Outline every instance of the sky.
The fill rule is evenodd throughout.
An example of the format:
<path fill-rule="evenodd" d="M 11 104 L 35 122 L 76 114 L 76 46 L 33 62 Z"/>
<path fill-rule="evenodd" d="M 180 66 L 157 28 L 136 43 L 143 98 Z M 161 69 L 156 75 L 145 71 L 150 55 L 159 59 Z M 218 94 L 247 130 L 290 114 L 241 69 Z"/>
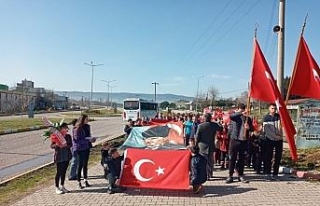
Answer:
<path fill-rule="evenodd" d="M 278 0 L 101 0 L 89 1 L 85 0 L 0 0 L 0 84 L 5 84 L 11 87 L 23 79 L 34 80 L 35 86 L 60 91 L 91 91 L 91 67 L 83 63 L 104 64 L 94 68 L 93 92 L 107 92 L 107 84 L 101 80 L 117 80 L 109 84 L 113 87 L 113 92 L 154 93 L 152 82 L 159 82 L 158 93 L 169 93 L 195 96 L 199 79 L 199 91 L 206 94 L 209 87 L 217 88 L 218 96 L 225 98 L 237 96 L 246 89 L 250 78 L 254 31 L 257 26 L 257 39 L 275 76 L 276 76 L 277 44 L 277 34 L 271 30 L 278 22 Z M 308 12 L 308 17 L 304 36 L 315 59 L 320 63 L 320 21 L 320 0 L 286 0 L 285 50 L 285 75 L 291 74 L 303 21 Z"/>

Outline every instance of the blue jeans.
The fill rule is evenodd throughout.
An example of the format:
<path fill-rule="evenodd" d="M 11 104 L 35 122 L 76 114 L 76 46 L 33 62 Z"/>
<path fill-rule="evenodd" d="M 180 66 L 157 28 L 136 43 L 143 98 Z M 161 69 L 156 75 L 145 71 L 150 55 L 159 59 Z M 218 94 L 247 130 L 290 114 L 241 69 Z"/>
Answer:
<path fill-rule="evenodd" d="M 69 178 L 77 178 L 77 171 L 79 163 L 79 156 L 77 152 L 73 152 L 73 156 L 71 160 L 70 171 Z"/>

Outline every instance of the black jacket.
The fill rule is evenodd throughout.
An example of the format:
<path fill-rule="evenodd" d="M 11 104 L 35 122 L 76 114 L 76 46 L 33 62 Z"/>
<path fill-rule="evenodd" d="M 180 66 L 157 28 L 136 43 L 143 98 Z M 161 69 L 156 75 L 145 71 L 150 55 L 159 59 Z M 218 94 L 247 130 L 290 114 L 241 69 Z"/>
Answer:
<path fill-rule="evenodd" d="M 62 162 L 70 161 L 72 157 L 72 151 L 71 153 L 72 144 L 72 140 L 71 135 L 67 134 L 66 133 L 65 138 L 67 145 L 66 147 L 61 148 L 57 146 L 52 144 L 51 147 L 55 149 L 54 157 L 54 161 L 55 163 Z"/>
<path fill-rule="evenodd" d="M 191 183 L 192 185 L 196 185 L 203 184 L 207 179 L 207 161 L 204 156 L 198 154 L 194 156 L 192 156 L 191 161 Z"/>
<path fill-rule="evenodd" d="M 125 125 L 124 132 L 126 133 L 126 137 L 128 137 L 130 135 L 132 128 L 131 126 L 127 125 Z"/>
<path fill-rule="evenodd" d="M 123 156 L 119 156 L 119 157 L 115 159 L 110 156 L 109 155 L 107 162 L 107 166 L 110 174 L 111 174 L 117 179 L 119 178 L 121 171 L 121 162 L 122 162 L 124 158 Z"/>
<path fill-rule="evenodd" d="M 248 129 L 245 133 L 244 130 L 244 124 L 246 120 L 244 115 L 242 113 L 238 112 L 231 114 L 230 117 L 231 122 L 230 123 L 230 138 L 234 139 L 247 140 L 250 138 L 250 132 L 254 131 L 253 130 L 253 127 L 251 118 L 249 117 L 247 117 L 247 122 L 249 126 L 249 131 Z"/>
<path fill-rule="evenodd" d="M 205 122 L 203 123 L 202 123 L 198 126 L 197 131 L 195 137 L 196 144 L 199 146 L 201 155 L 202 154 L 209 154 L 214 152 L 215 148 L 214 141 L 215 143 L 215 136 L 217 131 L 222 131 L 223 129 L 222 125 L 219 124 L 215 122 Z"/>

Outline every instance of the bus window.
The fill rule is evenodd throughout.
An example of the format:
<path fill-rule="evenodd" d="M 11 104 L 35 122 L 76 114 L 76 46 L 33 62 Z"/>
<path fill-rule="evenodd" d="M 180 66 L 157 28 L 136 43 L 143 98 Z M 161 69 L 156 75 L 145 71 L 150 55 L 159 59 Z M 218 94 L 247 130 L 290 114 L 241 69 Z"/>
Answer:
<path fill-rule="evenodd" d="M 139 108 L 139 102 L 137 101 L 125 101 L 124 104 L 124 109 L 127 110 L 138 110 Z"/>

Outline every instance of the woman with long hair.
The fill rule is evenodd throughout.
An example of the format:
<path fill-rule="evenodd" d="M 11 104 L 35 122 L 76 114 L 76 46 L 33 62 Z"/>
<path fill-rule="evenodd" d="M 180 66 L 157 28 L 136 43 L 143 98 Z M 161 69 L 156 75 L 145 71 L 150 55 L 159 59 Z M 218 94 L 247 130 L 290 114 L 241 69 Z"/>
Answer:
<path fill-rule="evenodd" d="M 79 161 L 77 173 L 77 178 L 80 190 L 84 188 L 81 183 L 81 174 L 83 170 L 83 172 L 84 182 L 86 187 L 90 187 L 91 186 L 88 182 L 88 165 L 89 157 L 90 153 L 91 143 L 95 141 L 95 138 L 91 137 L 90 125 L 88 125 L 89 120 L 88 116 L 84 114 L 85 115 L 81 115 L 74 127 L 73 130 L 73 150 L 79 158 Z"/>

